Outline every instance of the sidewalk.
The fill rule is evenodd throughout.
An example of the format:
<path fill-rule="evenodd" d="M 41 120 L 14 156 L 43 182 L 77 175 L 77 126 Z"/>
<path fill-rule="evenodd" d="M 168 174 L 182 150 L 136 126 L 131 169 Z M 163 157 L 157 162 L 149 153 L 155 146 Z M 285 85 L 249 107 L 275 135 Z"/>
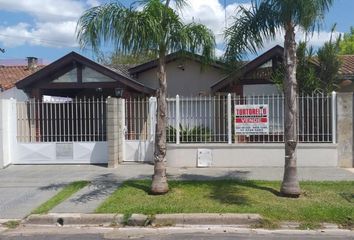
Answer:
<path fill-rule="evenodd" d="M 87 180 L 93 183 L 91 186 L 83 189 L 66 201 L 57 206 L 56 210 L 60 212 L 75 212 L 86 213 L 90 213 L 113 191 L 117 188 L 122 181 L 129 179 L 151 179 L 153 172 L 153 165 L 149 164 L 130 163 L 126 163 L 115 169 L 109 169 L 103 166 L 85 165 L 16 165 L 0 170 L 0 219 L 20 219 L 28 215 L 34 209 L 51 197 L 64 186 L 71 182 L 81 180 Z M 266 180 L 281 180 L 283 175 L 283 168 L 262 167 L 264 168 L 168 168 L 167 172 L 170 179 L 194 180 L 221 179 L 243 179 Z M 329 180 L 333 181 L 354 180 L 354 175 L 353 170 L 334 168 L 298 168 L 299 180 L 307 180 L 320 181 Z"/>

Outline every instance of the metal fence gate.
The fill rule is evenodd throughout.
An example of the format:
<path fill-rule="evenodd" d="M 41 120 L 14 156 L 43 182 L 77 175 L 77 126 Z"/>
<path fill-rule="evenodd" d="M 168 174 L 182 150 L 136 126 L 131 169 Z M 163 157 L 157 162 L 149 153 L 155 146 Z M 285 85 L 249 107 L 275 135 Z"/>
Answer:
<path fill-rule="evenodd" d="M 58 101 L 36 101 L 32 100 L 24 102 L 17 102 L 15 107 L 17 154 L 14 162 L 20 164 L 56 164 L 60 163 L 71 164 L 92 164 L 107 163 L 108 159 L 108 152 L 106 136 L 106 100 L 102 98 L 85 98 L 83 99 L 70 99 Z"/>
<path fill-rule="evenodd" d="M 152 161 L 153 157 L 154 149 L 154 142 L 156 119 L 156 98 L 152 97 L 150 98 L 133 98 L 125 100 L 125 124 L 126 128 L 125 135 L 125 161 L 130 162 L 145 162 Z"/>

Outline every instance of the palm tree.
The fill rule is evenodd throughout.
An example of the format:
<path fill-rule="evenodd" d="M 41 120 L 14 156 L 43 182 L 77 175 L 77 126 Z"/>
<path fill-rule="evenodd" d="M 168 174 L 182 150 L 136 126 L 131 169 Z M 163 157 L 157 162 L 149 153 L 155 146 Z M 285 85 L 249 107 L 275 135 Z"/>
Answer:
<path fill-rule="evenodd" d="M 152 183 L 151 190 L 153 194 L 163 194 L 169 191 L 166 175 L 166 115 L 167 109 L 166 94 L 167 90 L 166 73 L 166 63 L 165 56 L 169 53 L 177 51 L 185 52 L 200 53 L 205 57 L 206 61 L 211 60 L 214 56 L 215 38 L 211 31 L 203 25 L 195 23 L 184 24 L 176 11 L 170 7 L 171 0 L 144 0 L 127 7 L 119 2 L 110 3 L 88 9 L 78 21 L 77 36 L 81 47 L 91 46 L 97 53 L 103 43 L 111 43 L 117 50 L 128 55 L 135 55 L 148 54 L 152 52 L 159 57 L 157 74 L 159 83 L 159 88 L 157 92 L 157 123 L 155 141 L 154 164 L 154 174 L 152 178 Z M 185 0 L 175 0 L 174 4 L 179 11 L 186 3 Z"/>
<path fill-rule="evenodd" d="M 285 76 L 284 83 L 285 105 L 285 165 L 283 181 L 280 191 L 282 195 L 290 197 L 298 197 L 300 194 L 300 188 L 297 176 L 296 152 L 297 142 L 297 131 L 296 118 L 298 110 L 297 107 L 297 98 L 296 65 L 297 67 L 295 32 L 296 28 L 313 33 L 317 25 L 319 27 L 325 13 L 328 11 L 334 0 L 254 0 L 250 8 L 241 7 L 233 25 L 226 30 L 226 36 L 227 44 L 225 57 L 229 59 L 238 60 L 248 51 L 256 53 L 259 48 L 263 47 L 264 41 L 275 38 L 277 33 L 282 32 L 285 34 L 284 39 L 284 58 Z"/>

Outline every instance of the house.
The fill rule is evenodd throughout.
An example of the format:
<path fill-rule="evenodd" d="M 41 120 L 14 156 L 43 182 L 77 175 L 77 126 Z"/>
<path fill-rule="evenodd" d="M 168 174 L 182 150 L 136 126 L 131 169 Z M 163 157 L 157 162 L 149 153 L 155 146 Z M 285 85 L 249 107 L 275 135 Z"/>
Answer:
<path fill-rule="evenodd" d="M 157 75 L 157 60 L 155 60 L 129 68 L 123 65 L 113 66 L 105 66 L 89 59 L 75 52 L 72 52 L 46 66 L 37 66 L 37 58 L 28 58 L 29 66 L 3 67 L 0 70 L 0 83 L 3 87 L 5 91 L 1 95 L 8 98 L 12 97 L 19 100 L 26 100 L 31 98 L 40 99 L 44 96 L 78 98 L 88 97 L 104 97 L 111 96 L 126 97 L 149 96 L 154 95 L 158 86 Z M 207 95 L 212 93 L 211 86 L 225 75 L 225 68 L 222 63 L 216 62 L 205 65 L 200 56 L 193 54 L 186 54 L 172 53 L 166 57 L 167 61 L 168 95 L 173 97 L 177 94 L 190 96 Z M 16 68 L 16 74 L 12 74 Z"/>
<path fill-rule="evenodd" d="M 226 75 L 226 69 L 224 64 L 218 61 L 216 61 L 206 64 L 204 64 L 200 55 L 188 53 L 182 55 L 180 51 L 176 53 L 173 53 L 166 56 L 167 87 L 168 96 L 176 96 L 177 94 L 185 96 L 206 96 L 212 94 L 211 86 L 214 84 Z M 157 59 L 141 64 L 129 69 L 129 73 L 138 81 L 145 85 L 155 89 L 158 89 L 157 71 L 158 63 Z"/>
<path fill-rule="evenodd" d="M 12 82 L 13 89 L 20 91 L 28 98 L 37 100 L 28 102 L 7 100 L 1 100 L 0 131 L 0 167 L 9 164 L 95 164 L 119 161 L 151 161 L 154 145 L 154 137 L 156 122 L 156 100 L 147 97 L 155 95 L 157 86 L 156 68 L 157 64 L 156 60 L 133 67 L 119 66 L 105 66 L 72 52 L 50 64 L 37 69 L 32 73 Z M 195 166 L 198 150 L 206 147 L 211 149 L 212 156 L 220 162 L 214 162 L 216 166 L 264 166 L 264 161 L 270 166 L 283 166 L 283 111 L 284 107 L 282 98 L 271 98 L 261 99 L 257 96 L 249 101 L 242 101 L 237 105 L 264 105 L 269 111 L 267 134 L 243 135 L 234 133 L 232 110 L 237 100 L 230 95 L 224 98 L 225 93 L 232 92 L 242 96 L 277 93 L 277 89 L 270 79 L 272 72 L 281 62 L 283 48 L 276 46 L 225 77 L 225 66 L 216 62 L 205 66 L 199 57 L 195 55 L 179 56 L 175 54 L 168 55 L 167 72 L 175 73 L 168 76 L 168 95 L 181 94 L 180 98 L 171 96 L 168 100 L 168 126 L 166 133 L 168 140 L 168 157 L 170 166 Z M 318 111 L 303 115 L 299 139 L 300 143 L 299 154 L 303 156 L 301 164 L 305 166 L 337 166 L 336 125 L 331 121 L 336 111 L 331 96 L 325 96 L 325 104 L 316 98 L 308 100 L 317 106 L 321 106 L 326 114 L 322 114 Z M 314 119 L 323 119 L 315 126 Z M 189 94 L 194 97 L 182 97 Z M 9 84 L 7 91 L 12 89 Z"/>
<path fill-rule="evenodd" d="M 28 100 L 28 96 L 21 90 L 18 89 L 15 85 L 18 81 L 30 75 L 43 68 L 45 65 L 38 65 L 38 59 L 34 57 L 27 57 L 28 64 L 25 65 L 0 66 L 0 99 L 7 99 L 14 98 L 18 100 L 23 101 Z"/>
<path fill-rule="evenodd" d="M 271 80 L 272 72 L 283 62 L 283 47 L 277 45 L 244 65 L 243 66 L 219 81 L 211 87 L 213 92 L 233 92 L 240 96 L 257 95 L 266 95 L 279 94 L 279 90 Z M 340 85 L 339 92 L 354 92 L 354 55 L 342 55 L 338 57 L 341 61 L 341 64 L 338 75 Z M 313 64 L 317 64 L 315 60 Z"/>
<path fill-rule="evenodd" d="M 339 72 L 340 83 L 340 87 L 339 91 L 342 92 L 354 92 L 354 55 L 341 55 L 340 58 L 342 64 L 341 65 Z"/>
<path fill-rule="evenodd" d="M 279 94 L 279 91 L 275 84 L 271 80 L 271 76 L 273 72 L 282 61 L 283 55 L 283 48 L 277 44 L 276 46 L 267 51 L 261 55 L 257 57 L 251 61 L 244 64 L 238 69 L 221 79 L 216 83 L 211 86 L 212 92 L 230 92 L 235 93 L 240 96 L 255 95 L 264 95 Z"/>
<path fill-rule="evenodd" d="M 22 90 L 31 98 L 40 99 L 44 96 L 51 96 L 77 98 L 103 97 L 114 96 L 122 97 L 133 96 L 150 95 L 154 93 L 154 89 L 148 87 L 140 83 L 128 75 L 118 69 L 109 68 L 87 58 L 75 52 L 72 52 L 46 66 L 41 69 L 17 82 L 16 87 Z"/>

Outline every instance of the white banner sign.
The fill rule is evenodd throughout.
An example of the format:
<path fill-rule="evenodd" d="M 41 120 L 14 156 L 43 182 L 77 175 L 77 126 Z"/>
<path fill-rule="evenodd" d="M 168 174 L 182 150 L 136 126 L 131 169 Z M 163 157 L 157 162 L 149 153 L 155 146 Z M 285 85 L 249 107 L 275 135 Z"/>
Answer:
<path fill-rule="evenodd" d="M 235 105 L 235 135 L 260 135 L 269 134 L 269 109 L 268 105 Z"/>

